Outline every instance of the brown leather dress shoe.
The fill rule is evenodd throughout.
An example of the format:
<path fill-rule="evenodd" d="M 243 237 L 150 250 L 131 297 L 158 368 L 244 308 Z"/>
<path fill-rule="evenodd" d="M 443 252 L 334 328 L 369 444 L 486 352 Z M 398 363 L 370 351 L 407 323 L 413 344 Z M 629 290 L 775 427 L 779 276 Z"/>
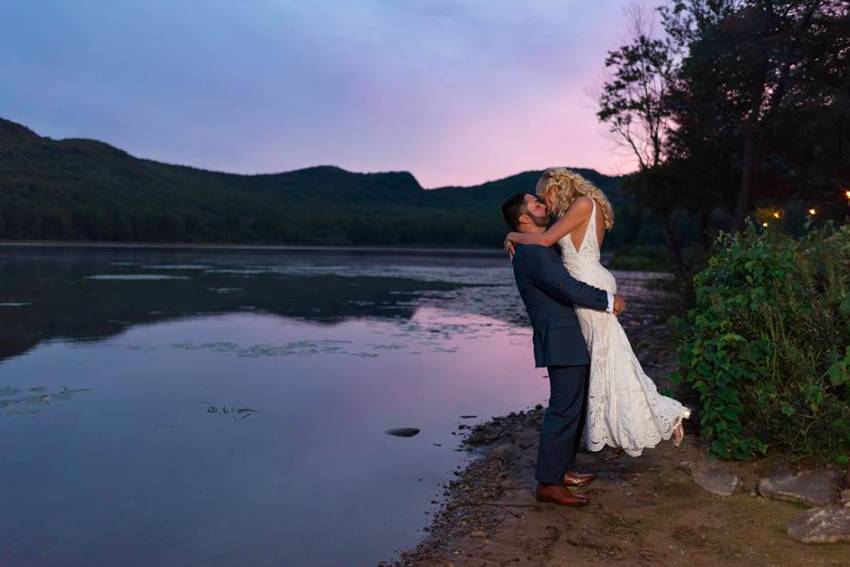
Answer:
<path fill-rule="evenodd" d="M 586 497 L 572 493 L 566 487 L 559 485 L 538 484 L 536 492 L 536 500 L 539 502 L 545 502 L 552 503 L 563 506 L 574 507 L 579 507 L 588 505 L 590 501 Z"/>
<path fill-rule="evenodd" d="M 567 472 L 563 478 L 563 484 L 568 487 L 582 487 L 590 484 L 595 478 L 595 474 L 587 474 L 571 472 Z"/>

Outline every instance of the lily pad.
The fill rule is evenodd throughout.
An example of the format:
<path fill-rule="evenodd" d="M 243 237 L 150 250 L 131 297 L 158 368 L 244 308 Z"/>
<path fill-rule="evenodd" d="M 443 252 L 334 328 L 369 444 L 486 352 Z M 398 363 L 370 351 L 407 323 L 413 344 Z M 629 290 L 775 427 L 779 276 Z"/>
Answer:
<path fill-rule="evenodd" d="M 20 392 L 20 389 L 10 385 L 0 386 L 0 396 L 12 396 Z"/>

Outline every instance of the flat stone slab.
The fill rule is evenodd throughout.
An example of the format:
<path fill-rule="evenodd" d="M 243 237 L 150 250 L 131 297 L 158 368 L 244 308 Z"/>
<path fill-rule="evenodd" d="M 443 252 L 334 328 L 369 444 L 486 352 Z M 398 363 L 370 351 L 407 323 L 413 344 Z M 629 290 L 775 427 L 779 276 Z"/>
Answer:
<path fill-rule="evenodd" d="M 825 506 L 835 501 L 838 493 L 841 476 L 837 471 L 829 469 L 812 471 L 803 471 L 798 473 L 782 472 L 760 479 L 758 489 L 759 494 L 765 497 L 817 506 Z"/>
<path fill-rule="evenodd" d="M 793 518 L 787 526 L 787 534 L 794 539 L 806 543 L 834 543 L 850 541 L 850 508 L 842 507 L 840 508 L 815 508 L 801 513 Z"/>
<path fill-rule="evenodd" d="M 720 496 L 730 496 L 735 492 L 741 480 L 735 475 L 729 472 L 725 466 L 718 462 L 709 461 L 707 462 L 684 462 L 680 464 L 680 468 L 689 472 L 696 484 L 708 492 Z"/>

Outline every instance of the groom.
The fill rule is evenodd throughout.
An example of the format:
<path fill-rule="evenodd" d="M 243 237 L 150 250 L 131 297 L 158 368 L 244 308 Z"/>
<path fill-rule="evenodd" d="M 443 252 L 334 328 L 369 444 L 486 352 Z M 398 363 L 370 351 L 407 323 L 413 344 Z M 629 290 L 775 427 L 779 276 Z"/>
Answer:
<path fill-rule="evenodd" d="M 567 506 L 583 506 L 589 503 L 588 498 L 571 492 L 568 487 L 586 486 L 594 479 L 593 475 L 573 472 L 576 454 L 584 425 L 590 358 L 574 309 L 575 305 L 618 314 L 626 307 L 623 298 L 580 282 L 568 274 L 556 249 L 532 245 L 517 245 L 513 259 L 513 266 L 516 283 L 532 323 L 535 367 L 547 366 L 550 386 L 550 399 L 541 427 L 535 478 L 538 482 L 536 500 Z M 543 233 L 549 224 L 549 215 L 545 204 L 537 196 L 519 192 L 504 202 L 502 209 L 504 220 L 514 231 Z"/>

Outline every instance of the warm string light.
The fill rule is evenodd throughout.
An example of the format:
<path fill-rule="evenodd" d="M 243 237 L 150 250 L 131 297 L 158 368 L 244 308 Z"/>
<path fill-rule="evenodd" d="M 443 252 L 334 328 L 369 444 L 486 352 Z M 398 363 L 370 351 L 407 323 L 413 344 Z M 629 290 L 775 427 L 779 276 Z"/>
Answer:
<path fill-rule="evenodd" d="M 780 212 L 776 211 L 773 212 L 773 217 L 777 219 L 779 219 L 781 215 L 780 216 Z"/>
<path fill-rule="evenodd" d="M 768 227 L 768 223 L 766 222 L 765 222 L 761 225 L 766 228 Z"/>
<path fill-rule="evenodd" d="M 816 209 L 812 208 L 811 207 L 808 211 L 809 215 L 813 216 L 816 215 Z"/>
<path fill-rule="evenodd" d="M 850 202 L 850 189 L 846 189 L 845 192 L 845 196 Z"/>

